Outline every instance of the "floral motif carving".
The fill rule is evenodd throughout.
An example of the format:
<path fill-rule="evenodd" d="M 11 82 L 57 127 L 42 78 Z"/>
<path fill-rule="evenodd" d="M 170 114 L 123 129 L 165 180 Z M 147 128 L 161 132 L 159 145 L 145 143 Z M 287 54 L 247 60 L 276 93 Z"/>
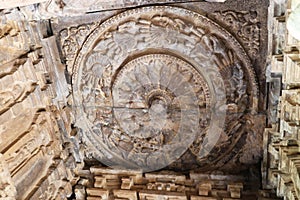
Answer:
<path fill-rule="evenodd" d="M 76 125 L 82 130 L 84 142 L 89 146 L 86 153 L 109 165 L 121 164 L 130 168 L 141 168 L 146 171 L 160 168 L 169 164 L 185 152 L 197 158 L 199 166 L 219 162 L 218 167 L 225 163 L 222 152 L 228 152 L 228 157 L 232 156 L 230 152 L 247 131 L 245 127 L 240 126 L 247 120 L 246 113 L 250 110 L 254 115 L 257 108 L 257 89 L 254 73 L 247 56 L 234 38 L 217 25 L 201 15 L 183 9 L 172 7 L 146 7 L 125 12 L 115 16 L 99 25 L 86 39 L 72 66 L 74 99 L 77 118 Z M 181 146 L 181 130 L 186 133 L 186 142 Z M 191 111 L 187 117 L 182 117 L 186 110 Z M 180 151 L 174 158 L 174 149 Z M 172 150 L 163 149 L 169 145 Z M 196 123 L 191 119 L 198 119 Z"/>
<path fill-rule="evenodd" d="M 207 113 L 207 106 L 209 106 L 209 98 L 208 87 L 202 77 L 187 63 L 172 56 L 161 54 L 150 54 L 148 55 L 139 57 L 133 60 L 124 66 L 116 76 L 112 86 L 111 97 L 112 110 L 108 113 L 100 107 L 97 112 L 95 121 L 92 129 L 104 133 L 109 133 L 108 138 L 104 141 L 109 141 L 106 145 L 113 149 L 117 148 L 121 152 L 128 152 L 127 159 L 133 163 L 138 161 L 138 166 L 145 168 L 155 164 L 155 167 L 161 167 L 169 164 L 175 158 L 171 155 L 183 154 L 199 132 L 198 125 L 198 118 L 204 117 L 202 113 Z M 110 120 L 110 122 L 97 118 L 97 115 Z M 161 165 L 155 161 L 160 154 L 160 161 Z M 174 150 L 178 151 L 180 148 L 182 152 L 174 154 Z M 95 98 L 101 100 L 101 97 Z"/>
<path fill-rule="evenodd" d="M 74 61 L 75 56 L 77 55 L 78 51 L 89 33 L 95 28 L 97 24 L 95 23 L 91 23 L 93 24 L 87 24 L 81 25 L 77 27 L 71 27 L 61 30 L 59 35 L 61 46 L 62 44 L 63 55 L 66 61 L 67 66 L 72 66 Z"/>
<path fill-rule="evenodd" d="M 213 16 L 222 23 L 229 29 L 236 33 L 238 39 L 242 42 L 248 53 L 251 57 L 254 57 L 258 55 L 260 48 L 260 25 L 257 12 L 255 11 L 244 11 L 240 12 L 234 11 L 219 11 L 214 13 L 213 12 Z"/>

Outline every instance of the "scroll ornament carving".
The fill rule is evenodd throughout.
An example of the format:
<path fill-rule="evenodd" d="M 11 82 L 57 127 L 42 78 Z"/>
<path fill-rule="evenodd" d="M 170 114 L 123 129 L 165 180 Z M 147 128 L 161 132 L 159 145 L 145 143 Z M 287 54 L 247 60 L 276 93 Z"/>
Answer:
<path fill-rule="evenodd" d="M 36 124 L 32 125 L 32 126 L 26 135 L 19 141 L 15 144 L 20 146 L 21 147 L 14 151 L 9 150 L 5 152 L 4 156 L 9 168 L 12 175 L 14 175 L 20 166 L 24 165 L 26 163 L 39 152 L 42 148 L 42 146 L 48 146 L 51 140 L 49 132 L 50 131 L 48 127 L 47 126 L 47 121 L 44 115 L 40 114 L 38 118 L 35 122 Z"/>
<path fill-rule="evenodd" d="M 240 12 L 234 11 L 219 11 L 214 13 L 213 12 L 213 16 L 231 30 L 236 33 L 237 37 L 242 43 L 247 51 L 249 55 L 249 56 L 254 57 L 258 55 L 260 48 L 260 25 L 257 12 L 255 11 L 244 11 Z"/>
<path fill-rule="evenodd" d="M 70 27 L 62 30 L 59 35 L 62 47 L 63 53 L 63 55 L 66 60 L 67 67 L 68 66 L 72 66 L 76 55 L 77 54 L 80 47 L 83 43 L 86 38 L 90 33 L 97 25 L 97 23 L 93 23 L 91 24 L 87 24 L 81 25 L 77 27 Z"/>
<path fill-rule="evenodd" d="M 21 101 L 31 92 L 35 89 L 35 87 L 36 83 L 31 81 L 26 82 L 16 81 L 15 81 L 10 89 L 0 92 L 0 114 L 1 114 L 10 108 L 12 105 L 17 103 Z"/>
<path fill-rule="evenodd" d="M 255 114 L 257 97 L 257 87 L 255 81 L 255 76 L 247 56 L 234 38 L 208 19 L 198 14 L 183 9 L 172 7 L 148 7 L 125 12 L 106 21 L 94 30 L 87 38 L 74 63 L 73 72 L 73 92 L 76 114 L 78 118 L 76 124 L 82 132 L 84 141 L 89 147 L 87 154 L 98 159 L 108 165 L 113 166 L 118 164 L 130 168 L 141 168 L 146 171 L 150 171 L 164 167 L 176 160 L 185 153 L 189 154 L 197 158 L 198 166 L 219 162 L 226 151 L 231 156 L 231 151 L 245 132 L 241 127 L 245 120 L 244 115 L 249 109 Z M 224 36 L 229 41 L 223 41 Z"/>
<path fill-rule="evenodd" d="M 38 108 L 28 108 L 23 112 L 14 117 L 6 122 L 0 125 L 0 133 L 1 137 L 0 144 L 0 151 L 2 152 L 6 150 L 12 142 L 15 142 L 23 133 L 28 131 L 33 123 L 35 122 L 38 110 Z"/>

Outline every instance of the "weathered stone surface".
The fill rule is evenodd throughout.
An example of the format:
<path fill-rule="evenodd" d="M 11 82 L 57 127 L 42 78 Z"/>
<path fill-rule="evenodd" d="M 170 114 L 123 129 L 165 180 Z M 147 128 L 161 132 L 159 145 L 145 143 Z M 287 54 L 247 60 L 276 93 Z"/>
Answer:
<path fill-rule="evenodd" d="M 44 2 L 48 0 L 21 0 L 23 1 L 17 0 L 1 0 L 0 3 L 0 9 L 15 8 L 15 7 L 24 6 L 37 3 Z"/>
<path fill-rule="evenodd" d="M 298 25 L 297 25 L 300 20 L 300 2 L 295 1 L 295 2 L 292 8 L 291 8 L 292 10 L 288 17 L 287 22 L 287 28 L 292 36 L 298 40 L 300 40 L 300 30 Z"/>
<path fill-rule="evenodd" d="M 42 17 L 65 16 L 73 16 L 84 15 L 85 13 L 101 11 L 117 9 L 137 7 L 138 6 L 142 6 L 156 4 L 179 3 L 183 3 L 187 1 L 183 0 L 149 0 L 145 1 L 137 0 L 131 1 L 133 0 L 94 0 L 88 1 L 66 0 L 50 0 L 45 3 L 41 3 L 39 7 L 39 11 Z M 227 0 L 205 0 L 208 2 L 224 2 Z M 189 2 L 199 2 L 199 0 L 189 0 Z"/>
<path fill-rule="evenodd" d="M 121 1 L 27 0 L 18 2 L 13 1 L 0 2 L 0 9 L 11 7 L 0 11 L 0 199 L 170 199 L 275 199 L 279 196 L 285 199 L 299 199 L 299 146 L 300 134 L 299 130 L 300 112 L 299 42 L 293 25 L 299 0 L 278 0 L 270 1 L 220 0 L 194 1 L 172 0 L 150 1 L 128 0 Z M 166 167 L 165 171 L 161 170 L 154 173 L 145 173 L 141 170 L 131 171 L 125 167 L 147 171 Z M 262 171 L 257 167 L 263 157 Z M 103 164 L 110 165 L 113 169 L 106 168 Z M 116 168 L 116 164 L 122 165 L 121 169 Z M 263 179 L 260 186 L 260 171 Z M 267 23 L 267 11 L 270 17 Z"/>
<path fill-rule="evenodd" d="M 0 154 L 0 199 L 5 199 L 9 200 L 11 199 L 15 199 L 16 195 L 16 189 L 13 181 L 12 180 L 11 175 L 9 171 L 10 170 L 9 167 L 5 161 L 2 154 Z"/>
<path fill-rule="evenodd" d="M 244 185 L 247 189 L 251 184 L 255 184 L 255 180 L 249 177 L 241 176 L 213 175 L 189 172 L 189 176 L 169 171 L 163 171 L 156 173 L 143 173 L 138 171 L 111 169 L 100 167 L 91 167 L 89 170 L 94 180 L 94 185 L 86 188 L 87 195 L 87 199 L 94 199 L 98 198 L 103 199 L 127 199 L 131 200 L 140 199 L 191 199 L 199 200 L 222 199 L 248 199 L 255 198 L 255 194 L 254 190 L 244 189 Z M 127 184 L 129 179 L 131 183 L 129 187 L 124 188 L 123 186 Z M 82 179 L 86 173 L 82 174 Z"/>
<path fill-rule="evenodd" d="M 189 148 L 187 153 L 197 158 L 198 165 L 207 171 L 213 162 L 218 169 L 226 163 L 231 151 L 248 128 L 255 132 L 262 131 L 251 127 L 251 121 L 255 121 L 259 97 L 253 68 L 249 59 L 242 48 L 234 38 L 207 18 L 196 13 L 176 7 L 162 7 L 147 7 L 126 12 L 111 18 L 99 25 L 89 25 L 71 29 L 64 29 L 60 34 L 62 38 L 64 53 L 68 61 L 68 69 L 73 78 L 74 106 L 77 118 L 76 124 L 83 132 L 83 140 L 89 148 L 86 152 L 108 165 L 116 165 L 120 164 L 132 168 L 141 168 L 145 170 L 158 169 L 168 165 L 177 159 Z M 240 127 L 240 122 L 232 123 L 238 119 L 242 121 L 249 120 L 249 127 Z M 84 33 L 87 39 L 80 51 L 75 53 L 84 37 Z M 186 135 L 183 144 L 181 140 L 180 131 Z M 259 143 L 261 136 L 251 138 Z M 227 146 L 226 141 L 232 140 L 231 145 Z M 181 110 L 186 110 L 194 112 L 188 114 Z M 205 140 L 209 141 L 205 146 L 201 146 Z M 225 158 L 221 152 L 229 152 Z M 253 125 L 257 125 L 262 121 L 258 120 Z M 164 13 L 161 17 L 154 13 Z M 162 158 L 159 162 L 155 161 L 158 157 Z M 251 110 L 251 114 L 246 114 L 247 110 Z M 213 37 L 207 32 L 214 32 Z M 115 159 L 106 160 L 107 156 Z M 194 67 L 200 72 L 193 71 Z M 227 41 L 220 39 L 227 37 Z M 225 116 L 226 111 L 231 114 Z M 174 140 L 167 140 L 174 137 Z M 251 161 L 241 161 L 246 163 Z"/>
<path fill-rule="evenodd" d="M 272 38 L 275 42 L 271 51 L 272 55 L 272 60 L 270 68 L 270 80 L 273 85 L 270 85 L 269 98 L 270 103 L 269 108 L 274 110 L 269 118 L 269 128 L 265 130 L 264 141 L 264 146 L 263 179 L 263 187 L 266 189 L 272 189 L 276 191 L 277 195 L 286 199 L 299 199 L 299 124 L 299 112 L 298 108 L 299 102 L 299 55 L 299 43 L 286 28 L 286 22 L 292 9 L 298 5 L 299 1 L 289 0 L 286 5 L 285 2 L 275 2 L 274 8 L 280 8 L 281 12 L 274 12 L 273 26 L 275 31 Z M 282 81 L 278 80 L 282 77 Z"/>
<path fill-rule="evenodd" d="M 56 103 L 59 101 L 65 105 L 67 93 L 65 91 L 68 85 L 64 81 L 64 76 L 54 72 L 58 71 L 59 61 L 53 58 L 59 58 L 57 47 L 54 42 L 50 50 L 48 45 L 40 45 L 47 41 L 47 35 L 39 23 L 26 21 L 23 14 L 17 9 L 1 10 L 0 23 L 0 41 L 1 45 L 0 62 L 0 150 L 1 154 L 0 163 L 0 199 L 56 199 L 70 197 L 72 193 L 72 187 L 70 183 L 74 178 L 71 170 L 75 169 L 74 160 L 70 160 L 70 150 L 66 149 L 63 151 L 68 151 L 67 156 L 62 156 L 63 152 L 61 134 L 57 120 L 60 114 L 65 115 L 63 111 L 53 112 L 53 110 L 64 110 Z M 61 128 L 71 125 L 68 118 L 65 124 L 61 124 Z M 61 79 L 56 84 L 52 84 L 52 80 Z M 69 134 L 72 128 L 68 128 Z M 59 95 L 53 93 L 58 91 Z M 55 184 L 56 188 L 52 188 Z M 64 141 L 66 146 L 67 141 Z M 6 5 L 1 4 L 2 7 Z"/>

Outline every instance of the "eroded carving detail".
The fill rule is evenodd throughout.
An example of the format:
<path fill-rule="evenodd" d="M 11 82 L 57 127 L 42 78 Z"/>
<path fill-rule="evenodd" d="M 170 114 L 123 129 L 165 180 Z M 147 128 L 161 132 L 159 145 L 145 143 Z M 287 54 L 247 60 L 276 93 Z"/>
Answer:
<path fill-rule="evenodd" d="M 74 61 L 75 56 L 77 55 L 78 51 L 89 33 L 99 24 L 95 23 L 93 24 L 89 24 L 81 25 L 77 27 L 70 27 L 61 31 L 59 37 L 60 37 L 63 53 L 64 58 L 65 56 L 67 66 L 72 66 Z M 70 74 L 71 73 L 71 69 L 69 69 Z"/>
<path fill-rule="evenodd" d="M 29 159 L 30 159 L 34 156 L 41 150 L 42 146 L 46 146 L 49 145 L 50 141 L 52 140 L 49 131 L 52 131 L 46 126 L 50 124 L 49 123 L 45 117 L 44 114 L 40 114 L 37 120 L 38 124 L 34 124 L 30 129 L 29 132 L 10 149 L 6 152 L 5 151 L 4 157 L 6 161 L 8 164 L 11 174 L 13 175 L 15 174 L 17 169 L 21 167 L 27 163 Z"/>
<path fill-rule="evenodd" d="M 0 92 L 0 114 L 1 114 L 10 108 L 12 105 L 17 103 L 21 101 L 31 92 L 35 89 L 35 85 L 36 83 L 31 81 L 25 82 L 16 81 L 12 84 L 12 88 L 9 89 L 5 91 Z"/>
<path fill-rule="evenodd" d="M 7 199 L 15 199 L 16 193 L 16 189 L 14 186 L 8 166 L 4 159 L 2 154 L 0 152 L 0 198 Z"/>
<path fill-rule="evenodd" d="M 20 34 L 20 30 L 17 24 L 12 21 L 8 21 L 7 23 L 1 23 L 3 19 L 0 19 L 0 65 L 2 65 L 10 62 L 18 58 L 30 50 L 30 39 Z"/>
<path fill-rule="evenodd" d="M 218 11 L 213 14 L 214 17 L 218 20 L 222 22 L 225 26 L 236 33 L 238 37 L 245 46 L 245 47 L 247 51 L 250 56 L 257 56 L 258 53 L 260 49 L 260 25 L 257 12 L 255 11 L 245 11 L 241 12 L 233 11 Z"/>
<path fill-rule="evenodd" d="M 161 54 L 150 54 L 148 55 L 139 57 L 131 61 L 121 68 L 120 72 L 112 73 L 111 68 L 105 69 L 101 74 L 97 73 L 96 77 L 90 73 L 87 79 L 93 81 L 93 88 L 89 88 L 90 84 L 86 84 L 86 80 L 82 87 L 83 91 L 93 91 L 94 95 L 87 95 L 83 94 L 84 111 L 88 114 L 88 120 L 94 125 L 90 128 L 100 136 L 103 134 L 103 143 L 111 149 L 121 155 L 127 154 L 125 158 L 133 163 L 137 163 L 140 166 L 154 165 L 157 154 L 160 154 L 160 163 L 166 165 L 173 159 L 162 156 L 170 154 L 173 150 L 182 148 L 184 152 L 194 139 L 195 135 L 199 131 L 196 125 L 199 117 L 199 111 L 203 113 L 209 113 L 206 110 L 210 103 L 208 90 L 208 87 L 203 79 L 193 67 L 187 63 L 173 56 Z M 180 141 L 183 136 L 183 131 L 189 132 L 190 136 L 185 136 L 185 141 Z M 93 105 L 97 105 L 97 110 L 95 113 Z"/>
<path fill-rule="evenodd" d="M 63 67 L 58 59 L 59 55 L 56 43 L 56 35 L 49 37 L 49 23 L 40 19 L 34 20 L 29 20 L 34 14 L 36 6 L 0 10 L 0 133 L 0 199 L 10 200 L 17 199 L 66 199 L 71 196 L 74 174 L 72 170 L 76 167 L 72 159 L 70 139 L 66 137 L 71 131 L 71 126 L 69 118 L 69 111 L 66 107 L 67 85 L 63 76 Z"/>
<path fill-rule="evenodd" d="M 172 7 L 150 7 L 128 11 L 107 20 L 93 31 L 86 40 L 74 63 L 73 72 L 75 105 L 78 118 L 77 125 L 83 130 L 85 142 L 90 145 L 88 153 L 104 162 L 108 162 L 107 157 L 114 157 L 115 163 L 122 162 L 122 166 L 139 167 L 143 168 L 156 165 L 157 161 L 154 156 L 162 157 L 161 163 L 170 164 L 168 156 L 155 153 L 160 151 L 165 144 L 172 143 L 169 138 L 180 135 L 178 131 L 183 124 L 195 123 L 191 120 L 183 121 L 182 114 L 184 109 L 196 111 L 193 115 L 198 117 L 198 131 L 185 127 L 185 132 L 193 135 L 193 141 L 186 145 L 187 153 L 197 158 L 198 164 L 204 168 L 218 162 L 215 166 L 220 167 L 229 161 L 232 156 L 230 152 L 235 148 L 236 143 L 243 139 L 252 127 L 241 126 L 256 115 L 246 115 L 249 109 L 255 114 L 257 103 L 257 88 L 253 71 L 249 60 L 242 49 L 233 37 L 203 16 L 181 9 Z M 222 40 L 225 36 L 229 41 Z M 229 115 L 225 118 L 226 111 Z"/>

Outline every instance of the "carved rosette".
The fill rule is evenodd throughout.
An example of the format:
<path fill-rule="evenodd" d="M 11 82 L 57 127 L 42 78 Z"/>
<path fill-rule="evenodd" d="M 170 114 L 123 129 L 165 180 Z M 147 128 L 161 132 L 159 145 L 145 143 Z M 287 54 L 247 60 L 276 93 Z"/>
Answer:
<path fill-rule="evenodd" d="M 247 128 L 241 128 L 241 124 L 252 118 L 256 112 L 257 106 L 257 88 L 254 74 L 247 55 L 239 44 L 229 33 L 207 18 L 199 14 L 181 8 L 162 6 L 156 6 L 130 10 L 117 15 L 100 24 L 87 38 L 76 58 L 73 69 L 73 94 L 77 119 L 75 124 L 81 131 L 83 141 L 86 145 L 86 154 L 95 158 L 107 165 L 150 171 L 165 167 L 187 154 L 194 158 L 200 168 L 216 163 L 228 156 L 223 153 L 230 155 L 240 138 L 247 133 Z"/>

